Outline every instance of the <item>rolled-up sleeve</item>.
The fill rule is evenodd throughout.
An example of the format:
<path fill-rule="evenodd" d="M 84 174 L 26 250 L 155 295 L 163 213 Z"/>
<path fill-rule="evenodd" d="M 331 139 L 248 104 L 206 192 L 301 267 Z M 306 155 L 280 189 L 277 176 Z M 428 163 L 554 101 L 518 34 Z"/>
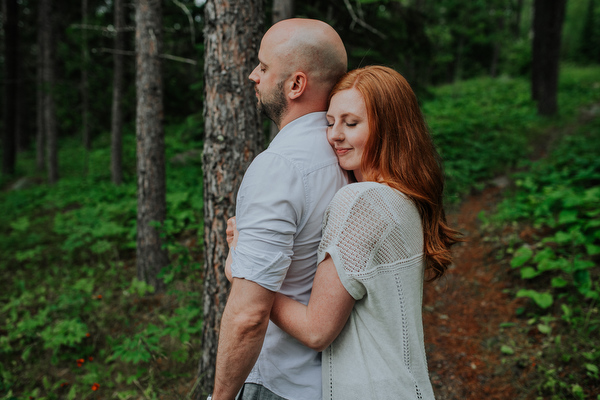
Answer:
<path fill-rule="evenodd" d="M 306 197 L 303 176 L 292 162 L 276 154 L 264 152 L 255 159 L 245 174 L 237 196 L 236 223 L 239 231 L 238 244 L 232 252 L 232 263 L 231 268 L 233 277 L 250 280 L 271 291 L 279 291 L 290 266 L 295 236 L 306 205 Z"/>

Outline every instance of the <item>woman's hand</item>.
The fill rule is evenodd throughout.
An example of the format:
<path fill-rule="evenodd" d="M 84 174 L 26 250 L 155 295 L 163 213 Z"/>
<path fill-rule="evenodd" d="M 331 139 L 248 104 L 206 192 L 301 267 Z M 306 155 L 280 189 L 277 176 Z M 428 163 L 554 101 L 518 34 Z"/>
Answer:
<path fill-rule="evenodd" d="M 232 273 L 231 269 L 232 259 L 231 251 L 236 247 L 239 234 L 236 224 L 236 218 L 235 216 L 227 220 L 226 239 L 229 246 L 229 251 L 225 266 L 225 274 L 229 282 L 232 282 Z"/>
<path fill-rule="evenodd" d="M 227 242 L 230 248 L 234 248 L 236 247 L 239 234 L 236 224 L 236 218 L 235 216 L 227 220 L 227 227 L 226 231 L 227 237 Z"/>

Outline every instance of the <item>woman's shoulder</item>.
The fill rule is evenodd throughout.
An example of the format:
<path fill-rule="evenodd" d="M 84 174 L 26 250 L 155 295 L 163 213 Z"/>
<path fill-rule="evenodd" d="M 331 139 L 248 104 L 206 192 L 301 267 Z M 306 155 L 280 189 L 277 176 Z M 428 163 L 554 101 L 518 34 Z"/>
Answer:
<path fill-rule="evenodd" d="M 350 200 L 355 201 L 359 199 L 366 200 L 376 198 L 388 198 L 390 197 L 408 200 L 407 196 L 398 190 L 384 184 L 371 181 L 366 182 L 359 182 L 346 185 L 339 190 L 333 200 L 341 201 L 345 200 L 345 204 Z"/>

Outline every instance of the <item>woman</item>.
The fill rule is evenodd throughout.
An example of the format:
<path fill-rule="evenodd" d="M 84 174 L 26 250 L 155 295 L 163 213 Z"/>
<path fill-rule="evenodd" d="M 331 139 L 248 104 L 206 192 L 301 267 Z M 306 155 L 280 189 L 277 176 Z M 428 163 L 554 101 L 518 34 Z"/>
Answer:
<path fill-rule="evenodd" d="M 341 167 L 352 172 L 356 182 L 341 189 L 330 204 L 323 223 L 323 235 L 318 254 L 319 263 L 309 304 L 304 305 L 278 293 L 271 314 L 271 321 L 307 346 L 323 352 L 323 399 L 434 399 L 428 375 L 422 328 L 422 289 L 425 272 L 433 279 L 441 277 L 451 262 L 450 247 L 459 240 L 459 233 L 446 225 L 443 203 L 443 176 L 438 155 L 428 132 L 415 95 L 406 80 L 394 70 L 379 66 L 370 66 L 349 72 L 337 84 L 330 95 L 327 136 L 338 157 Z"/>

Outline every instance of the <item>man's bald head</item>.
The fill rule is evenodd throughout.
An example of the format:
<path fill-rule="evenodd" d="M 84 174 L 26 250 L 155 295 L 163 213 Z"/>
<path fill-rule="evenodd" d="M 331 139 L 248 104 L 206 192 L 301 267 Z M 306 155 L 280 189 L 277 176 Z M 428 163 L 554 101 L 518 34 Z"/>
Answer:
<path fill-rule="evenodd" d="M 334 29 L 326 23 L 318 20 L 296 18 L 281 21 L 272 26 L 265 35 L 261 46 L 270 46 L 272 50 L 283 63 L 283 72 L 288 75 L 298 71 L 304 72 L 314 84 L 315 88 L 320 87 L 328 93 L 338 80 L 347 70 L 347 55 L 342 40 Z"/>

